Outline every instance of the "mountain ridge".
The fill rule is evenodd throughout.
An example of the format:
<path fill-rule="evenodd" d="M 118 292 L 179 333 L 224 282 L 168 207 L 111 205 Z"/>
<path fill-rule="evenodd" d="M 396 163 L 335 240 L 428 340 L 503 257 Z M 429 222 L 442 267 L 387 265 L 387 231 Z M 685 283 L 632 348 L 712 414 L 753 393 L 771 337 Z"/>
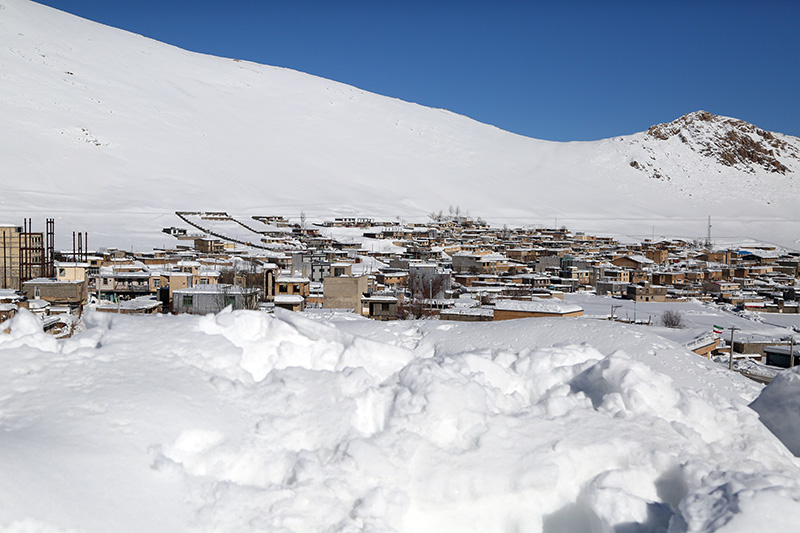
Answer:
<path fill-rule="evenodd" d="M 623 234 L 648 232 L 654 225 L 663 233 L 704 235 L 706 216 L 713 215 L 724 233 L 774 239 L 789 247 L 796 241 L 791 204 L 798 198 L 797 164 L 780 160 L 787 170 L 777 174 L 755 166 L 751 171 L 692 154 L 677 138 L 656 139 L 644 132 L 596 141 L 557 142 L 526 138 L 445 110 L 431 109 L 292 70 L 194 53 L 21 0 L 2 0 L 7 9 L 0 11 L 0 76 L 8 89 L 0 102 L 0 116 L 12 132 L 0 142 L 4 174 L 15 177 L 0 202 L 0 208 L 10 223 L 24 216 L 56 216 L 58 227 L 90 231 L 98 245 L 162 245 L 161 227 L 175 225 L 174 210 L 220 210 L 252 215 L 272 213 L 326 217 L 358 213 L 382 217 L 425 218 L 426 214 L 455 204 L 498 223 L 548 223 L 556 219 L 578 230 Z M 771 134 L 794 148 L 800 146 L 798 138 Z M 730 216 L 732 206 L 735 213 L 749 213 L 745 219 Z M 652 179 L 654 171 L 670 179 Z M 720 191 L 722 183 L 737 184 Z"/>
<path fill-rule="evenodd" d="M 800 149 L 779 137 L 789 137 L 762 130 L 754 125 L 738 119 L 718 116 L 702 110 L 684 115 L 670 123 L 651 126 L 647 131 L 648 136 L 664 141 L 676 135 L 682 143 L 690 145 L 697 151 L 696 144 L 701 144 L 699 153 L 708 156 L 715 156 L 720 163 L 729 166 L 737 166 L 744 171 L 754 173 L 753 165 L 760 166 L 769 172 L 785 174 L 790 170 L 780 159 L 782 149 L 788 159 L 800 160 Z M 724 126 L 716 131 L 709 132 L 697 127 L 698 123 L 714 123 Z"/>

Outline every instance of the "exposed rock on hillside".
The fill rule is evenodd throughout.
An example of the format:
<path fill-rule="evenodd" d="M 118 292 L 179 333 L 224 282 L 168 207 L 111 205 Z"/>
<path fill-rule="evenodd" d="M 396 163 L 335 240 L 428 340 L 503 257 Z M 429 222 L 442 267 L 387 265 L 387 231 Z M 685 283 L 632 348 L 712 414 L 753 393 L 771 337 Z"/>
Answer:
<path fill-rule="evenodd" d="M 718 116 L 705 111 L 698 111 L 683 116 L 673 122 L 652 126 L 647 133 L 648 138 L 664 141 L 676 138 L 698 153 L 715 159 L 720 163 L 752 174 L 758 166 L 769 172 L 785 174 L 790 170 L 781 160 L 787 158 L 799 159 L 800 150 L 773 134 L 741 120 Z M 632 164 L 633 168 L 640 168 L 639 164 Z"/>

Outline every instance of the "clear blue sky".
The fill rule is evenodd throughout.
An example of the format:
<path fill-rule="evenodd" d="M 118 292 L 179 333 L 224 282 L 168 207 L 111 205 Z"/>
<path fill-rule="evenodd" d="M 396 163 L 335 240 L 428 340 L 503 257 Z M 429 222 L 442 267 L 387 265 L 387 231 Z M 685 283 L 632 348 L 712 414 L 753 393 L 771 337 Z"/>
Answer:
<path fill-rule="evenodd" d="M 800 1 L 554 1 L 550 2 L 478 1 L 381 1 L 155 0 L 40 0 L 45 4 L 92 20 L 140 34 L 193 51 L 287 67 L 426 106 L 444 108 L 522 135 L 551 140 L 591 140 L 632 133 L 700 109 L 745 120 L 767 129 L 800 137 Z"/>

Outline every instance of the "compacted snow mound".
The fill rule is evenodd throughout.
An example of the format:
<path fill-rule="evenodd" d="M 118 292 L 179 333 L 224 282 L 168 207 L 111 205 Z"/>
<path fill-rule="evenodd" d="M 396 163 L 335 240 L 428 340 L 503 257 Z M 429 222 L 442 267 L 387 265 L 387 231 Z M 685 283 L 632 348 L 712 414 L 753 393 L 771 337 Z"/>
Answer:
<path fill-rule="evenodd" d="M 88 314 L 86 331 L 68 340 L 50 342 L 24 312 L 7 323 L 0 338 L 0 530 L 159 531 L 479 531 L 483 532 L 746 531 L 788 531 L 800 521 L 800 469 L 797 461 L 746 406 L 759 387 L 718 369 L 664 339 L 614 325 L 583 320 L 537 319 L 475 325 L 411 322 L 386 324 L 363 320 L 326 323 L 297 314 L 229 311 L 214 316 L 139 316 Z"/>
<path fill-rule="evenodd" d="M 796 456 L 800 456 L 800 367 L 779 373 L 750 406 L 758 412 L 761 420 L 786 446 Z"/>

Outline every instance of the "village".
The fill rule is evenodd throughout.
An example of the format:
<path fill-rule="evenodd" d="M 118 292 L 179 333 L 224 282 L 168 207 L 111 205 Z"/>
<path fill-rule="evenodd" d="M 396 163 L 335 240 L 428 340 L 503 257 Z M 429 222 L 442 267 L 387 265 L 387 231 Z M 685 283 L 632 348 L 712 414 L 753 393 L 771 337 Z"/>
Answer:
<path fill-rule="evenodd" d="M 451 209 L 450 214 L 432 213 L 427 222 L 379 221 L 367 218 L 344 217 L 309 223 L 304 213 L 295 223 L 282 216 L 236 217 L 223 212 L 177 212 L 181 225 L 162 229 L 175 240 L 172 247 L 143 252 L 112 249 L 89 250 L 87 234 L 72 234 L 72 250 L 54 250 L 54 221 L 48 218 L 45 232 L 34 232 L 28 218 L 23 225 L 0 225 L 2 252 L 0 282 L 0 323 L 24 307 L 41 317 L 46 329 L 60 335 L 69 335 L 77 318 L 89 307 L 99 312 L 134 314 L 176 313 L 208 314 L 228 308 L 273 311 L 276 307 L 297 312 L 316 309 L 352 313 L 376 320 L 429 319 L 484 322 L 531 317 L 575 317 L 587 314 L 583 306 L 565 295 L 588 294 L 630 302 L 712 302 L 737 310 L 798 315 L 798 277 L 800 254 L 762 243 L 726 248 L 707 240 L 652 239 L 630 242 L 552 227 L 495 227 Z M 734 351 L 779 367 L 795 364 L 792 339 L 776 338 L 734 342 Z M 680 314 L 641 317 L 620 315 L 612 303 L 607 314 L 592 313 L 592 318 L 680 328 Z M 707 357 L 731 350 L 719 331 L 687 340 L 687 347 Z"/>

